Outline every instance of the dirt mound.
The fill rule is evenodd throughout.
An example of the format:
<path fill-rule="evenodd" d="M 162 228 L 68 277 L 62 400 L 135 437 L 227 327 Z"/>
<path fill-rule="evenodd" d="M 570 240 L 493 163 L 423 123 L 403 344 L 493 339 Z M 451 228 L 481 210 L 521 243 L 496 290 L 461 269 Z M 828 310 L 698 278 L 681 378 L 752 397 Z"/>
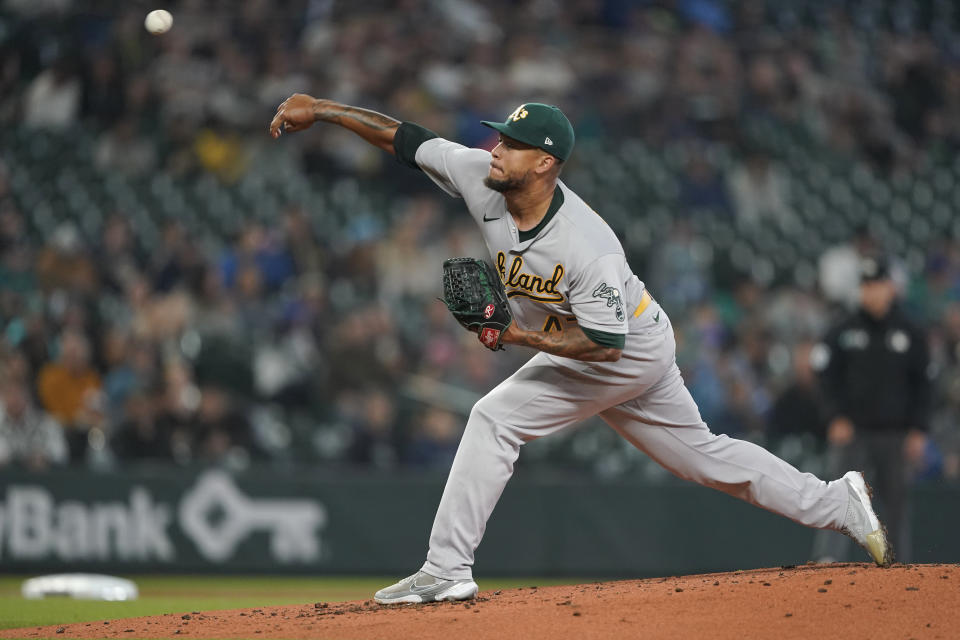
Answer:
<path fill-rule="evenodd" d="M 458 637 L 477 639 L 522 638 L 547 640 L 620 637 L 741 639 L 746 637 L 875 639 L 896 638 L 955 638 L 960 624 L 960 564 L 898 565 L 883 570 L 867 564 L 836 564 L 739 571 L 730 573 L 482 592 L 475 601 L 382 607 L 372 602 L 324 603 L 256 609 L 203 612 L 0 631 L 0 637 L 127 638 L 261 638 L 388 639 L 412 636 L 424 640 Z"/>

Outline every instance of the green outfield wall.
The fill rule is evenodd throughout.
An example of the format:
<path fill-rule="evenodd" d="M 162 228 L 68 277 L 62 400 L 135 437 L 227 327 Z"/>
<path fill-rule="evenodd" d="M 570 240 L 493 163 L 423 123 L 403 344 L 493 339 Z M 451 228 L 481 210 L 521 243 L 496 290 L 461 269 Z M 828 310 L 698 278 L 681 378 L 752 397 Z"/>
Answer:
<path fill-rule="evenodd" d="M 164 468 L 106 473 L 64 471 L 41 474 L 0 473 L 0 567 L 5 572 L 84 571 L 123 573 L 154 571 L 185 572 L 276 572 L 322 574 L 407 574 L 422 563 L 433 514 L 443 489 L 444 475 L 388 475 L 351 472 L 263 470 L 232 474 L 217 470 L 175 470 Z M 813 531 L 708 489 L 677 481 L 653 485 L 637 481 L 600 482 L 594 479 L 526 474 L 521 471 L 508 486 L 493 516 L 477 556 L 477 571 L 485 575 L 652 576 L 807 563 Z M 918 562 L 960 562 L 960 486 L 931 485 L 914 488 L 912 522 L 912 560 Z"/>

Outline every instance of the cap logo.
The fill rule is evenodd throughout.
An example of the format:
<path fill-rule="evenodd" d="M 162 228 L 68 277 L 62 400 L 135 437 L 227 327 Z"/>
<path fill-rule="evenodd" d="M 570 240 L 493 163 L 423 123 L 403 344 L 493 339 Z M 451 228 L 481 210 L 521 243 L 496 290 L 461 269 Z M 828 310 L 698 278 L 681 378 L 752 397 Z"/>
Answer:
<path fill-rule="evenodd" d="M 509 115 L 507 119 L 515 122 L 528 116 L 528 112 L 525 108 L 524 109 L 525 105 L 520 105 L 513 113 Z"/>
<path fill-rule="evenodd" d="M 553 141 L 548 137 L 546 137 L 543 144 L 551 146 L 553 145 Z"/>

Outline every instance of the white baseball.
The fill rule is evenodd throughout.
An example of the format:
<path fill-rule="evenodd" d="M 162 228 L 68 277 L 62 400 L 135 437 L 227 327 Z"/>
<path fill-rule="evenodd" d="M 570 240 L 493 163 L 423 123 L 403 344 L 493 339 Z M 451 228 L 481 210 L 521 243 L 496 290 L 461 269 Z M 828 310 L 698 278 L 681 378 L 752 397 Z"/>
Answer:
<path fill-rule="evenodd" d="M 157 35 L 165 33 L 172 27 L 173 21 L 173 17 L 169 11 L 162 9 L 158 9 L 148 13 L 144 22 L 145 28 L 152 34 Z"/>

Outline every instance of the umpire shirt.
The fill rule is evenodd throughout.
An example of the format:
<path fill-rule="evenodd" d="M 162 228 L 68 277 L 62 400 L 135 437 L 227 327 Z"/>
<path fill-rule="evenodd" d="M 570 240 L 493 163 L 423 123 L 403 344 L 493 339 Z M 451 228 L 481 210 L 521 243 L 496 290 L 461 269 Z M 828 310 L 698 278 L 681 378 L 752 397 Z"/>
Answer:
<path fill-rule="evenodd" d="M 832 329 L 823 342 L 817 345 L 811 353 L 812 366 L 819 373 L 831 420 L 841 415 L 849 418 L 858 431 L 878 432 L 905 431 L 912 429 L 926 430 L 930 383 L 928 375 L 929 354 L 924 332 L 910 322 L 895 304 L 885 317 L 878 319 L 861 309 Z"/>

